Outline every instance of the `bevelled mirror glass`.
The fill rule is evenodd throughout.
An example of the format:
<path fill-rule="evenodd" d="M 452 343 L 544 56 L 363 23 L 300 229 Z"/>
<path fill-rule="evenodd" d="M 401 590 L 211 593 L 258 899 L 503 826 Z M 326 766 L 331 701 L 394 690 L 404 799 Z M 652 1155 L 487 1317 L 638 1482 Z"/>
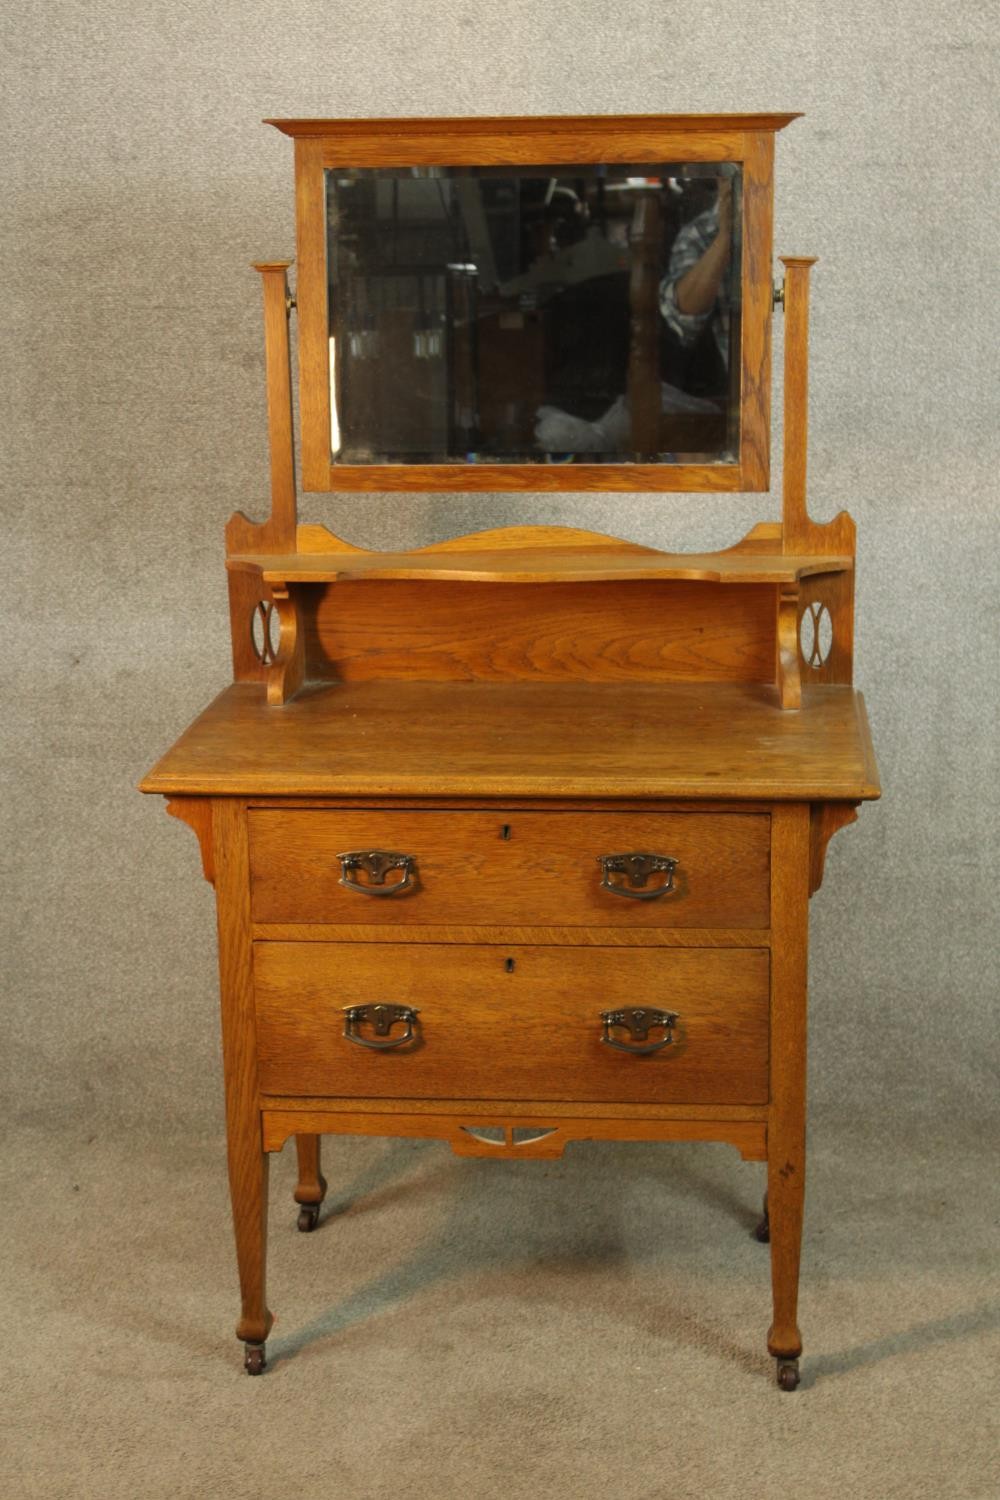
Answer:
<path fill-rule="evenodd" d="M 736 162 L 647 162 L 591 165 L 334 167 L 325 169 L 331 465 L 490 464 L 734 464 L 740 452 L 742 166 Z"/>

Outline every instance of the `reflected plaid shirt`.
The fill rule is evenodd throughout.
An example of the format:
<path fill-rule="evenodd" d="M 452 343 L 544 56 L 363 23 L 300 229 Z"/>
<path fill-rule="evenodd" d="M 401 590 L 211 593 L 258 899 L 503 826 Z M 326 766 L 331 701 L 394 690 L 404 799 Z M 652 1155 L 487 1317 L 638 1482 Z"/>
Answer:
<path fill-rule="evenodd" d="M 711 320 L 713 335 L 724 365 L 728 364 L 729 342 L 729 307 L 725 279 L 713 309 L 703 314 L 686 314 L 681 312 L 676 303 L 676 286 L 689 269 L 699 261 L 718 234 L 718 208 L 714 205 L 700 214 L 681 229 L 672 246 L 667 274 L 660 283 L 659 304 L 662 317 L 684 347 L 692 345 L 706 324 Z"/>

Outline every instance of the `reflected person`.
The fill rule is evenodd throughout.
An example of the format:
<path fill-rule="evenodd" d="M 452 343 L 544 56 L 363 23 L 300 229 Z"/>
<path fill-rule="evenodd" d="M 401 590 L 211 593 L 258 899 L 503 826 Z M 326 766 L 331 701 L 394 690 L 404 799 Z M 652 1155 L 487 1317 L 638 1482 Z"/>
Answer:
<path fill-rule="evenodd" d="M 724 368 L 728 365 L 729 343 L 729 306 L 722 289 L 732 254 L 733 179 L 722 178 L 716 202 L 684 226 L 677 235 L 672 248 L 668 270 L 660 285 L 659 304 L 662 317 L 683 346 L 690 347 L 709 324 Z"/>

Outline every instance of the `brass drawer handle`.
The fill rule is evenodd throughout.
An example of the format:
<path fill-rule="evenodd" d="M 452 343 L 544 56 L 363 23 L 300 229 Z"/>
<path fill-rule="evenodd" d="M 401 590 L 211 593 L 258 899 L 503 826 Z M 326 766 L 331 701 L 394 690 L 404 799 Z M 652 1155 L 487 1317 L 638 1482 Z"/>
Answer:
<path fill-rule="evenodd" d="M 602 1042 L 618 1050 L 635 1055 L 644 1055 L 658 1051 L 672 1044 L 674 1040 L 673 1029 L 679 1019 L 677 1013 L 644 1007 L 640 1008 L 624 1008 L 612 1011 L 603 1012 L 601 1018 L 603 1025 Z M 617 1040 L 610 1035 L 611 1027 L 623 1027 L 633 1039 L 632 1043 Z M 660 1040 L 649 1043 L 647 1039 L 652 1028 L 664 1028 L 666 1035 Z"/>
<path fill-rule="evenodd" d="M 343 852 L 336 856 L 341 863 L 341 875 L 339 883 L 346 888 L 369 896 L 382 897 L 394 896 L 412 888 L 415 869 L 415 857 L 402 853 L 378 850 Z M 363 884 L 352 878 L 352 872 L 364 871 L 370 883 Z M 387 885 L 386 876 L 393 871 L 403 871 L 402 876 Z"/>
<path fill-rule="evenodd" d="M 638 900 L 653 900 L 670 893 L 674 890 L 673 880 L 678 861 L 672 857 L 648 853 L 620 853 L 598 856 L 598 862 L 602 870 L 601 888 L 612 894 Z M 651 888 L 645 888 L 650 876 L 659 872 L 665 877 L 662 883 Z M 612 883 L 610 878 L 613 873 L 626 876 L 626 883 Z"/>
<path fill-rule="evenodd" d="M 414 1024 L 419 1013 L 416 1009 L 403 1005 L 377 1003 L 344 1007 L 345 1026 L 343 1035 L 345 1039 L 373 1050 L 388 1050 L 402 1047 L 414 1039 Z M 396 1023 L 404 1023 L 406 1030 L 401 1036 L 391 1037 L 389 1032 Z M 365 1023 L 370 1024 L 375 1034 L 374 1038 L 363 1036 L 358 1028 Z"/>

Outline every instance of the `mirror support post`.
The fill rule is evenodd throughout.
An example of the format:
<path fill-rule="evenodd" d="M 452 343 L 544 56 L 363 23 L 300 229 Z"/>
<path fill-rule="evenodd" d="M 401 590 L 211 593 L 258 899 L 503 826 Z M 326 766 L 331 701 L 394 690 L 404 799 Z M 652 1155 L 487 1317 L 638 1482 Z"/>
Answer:
<path fill-rule="evenodd" d="M 785 556 L 855 557 L 856 527 L 850 515 L 842 511 L 825 524 L 810 519 L 807 502 L 808 380 L 808 329 L 810 273 L 815 257 L 781 257 L 785 275 L 783 495 L 782 551 Z M 778 603 L 778 680 L 783 706 L 793 708 L 799 691 L 800 665 L 799 634 L 804 612 L 827 611 L 833 640 L 827 658 L 821 661 L 806 660 L 809 683 L 852 683 L 853 671 L 854 569 L 844 571 L 812 575 L 799 591 L 796 602 L 782 594 Z"/>
<path fill-rule="evenodd" d="M 266 522 L 254 523 L 241 511 L 234 512 L 226 527 L 226 556 L 248 552 L 294 553 L 296 542 L 297 510 L 289 320 L 291 308 L 295 305 L 289 292 L 286 274 L 291 261 L 255 263 L 254 269 L 261 273 L 264 305 L 265 363 L 271 482 L 271 512 Z"/>
<path fill-rule="evenodd" d="M 784 420 L 783 455 L 783 550 L 787 555 L 809 550 L 811 525 L 807 508 L 808 374 L 808 336 L 810 273 L 816 257 L 782 257 L 781 261 L 785 269 L 784 292 Z"/>
<path fill-rule="evenodd" d="M 288 289 L 287 274 L 290 262 L 255 263 L 254 268 L 261 274 L 264 305 L 265 349 L 271 489 L 270 541 L 294 551 L 296 526 L 296 488 L 289 328 L 290 311 L 294 304 Z"/>
<path fill-rule="evenodd" d="M 241 554 L 294 552 L 296 548 L 297 513 L 289 326 L 291 304 L 286 274 L 291 261 L 254 264 L 262 278 L 265 332 L 265 362 L 271 478 L 271 514 L 262 522 L 253 522 L 240 510 L 229 518 L 225 533 L 227 558 Z M 280 677 L 289 696 L 302 649 L 298 645 L 289 655 L 287 635 L 288 600 L 282 604 L 253 574 L 243 571 L 228 571 L 228 591 L 235 682 L 275 680 L 275 670 L 261 659 L 254 647 L 251 623 L 262 602 L 277 605 L 281 622 Z"/>

